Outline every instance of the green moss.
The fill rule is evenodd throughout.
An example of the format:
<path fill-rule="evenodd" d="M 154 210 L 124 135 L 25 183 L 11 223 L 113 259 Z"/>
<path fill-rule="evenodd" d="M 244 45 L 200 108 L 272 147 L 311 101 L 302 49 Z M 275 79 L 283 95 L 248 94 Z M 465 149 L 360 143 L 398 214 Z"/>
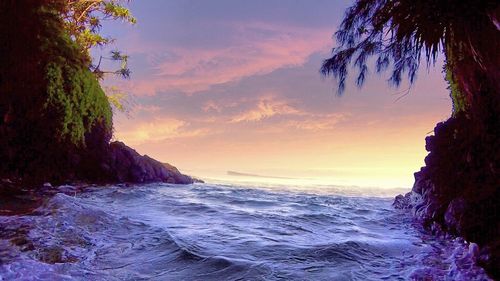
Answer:
<path fill-rule="evenodd" d="M 452 111 L 453 116 L 455 116 L 460 112 L 465 112 L 467 108 L 467 103 L 465 95 L 460 91 L 458 84 L 455 80 L 454 77 L 453 73 L 449 66 L 446 66 L 446 79 L 448 83 L 450 92 L 450 96 L 452 100 L 452 107 L 453 113 Z"/>
<path fill-rule="evenodd" d="M 456 78 L 453 72 L 456 67 L 457 61 L 463 60 L 462 50 L 462 46 L 460 44 L 456 44 L 448 43 L 446 51 L 446 59 L 445 70 L 446 74 L 445 78 L 449 84 L 448 88 L 450 91 L 450 96 L 452 100 L 452 115 L 455 116 L 460 112 L 465 112 L 468 108 L 467 99 L 465 95 L 461 90 L 456 80 Z M 450 40 L 452 43 L 453 41 L 451 38 Z M 453 36 L 450 37 L 453 38 Z"/>

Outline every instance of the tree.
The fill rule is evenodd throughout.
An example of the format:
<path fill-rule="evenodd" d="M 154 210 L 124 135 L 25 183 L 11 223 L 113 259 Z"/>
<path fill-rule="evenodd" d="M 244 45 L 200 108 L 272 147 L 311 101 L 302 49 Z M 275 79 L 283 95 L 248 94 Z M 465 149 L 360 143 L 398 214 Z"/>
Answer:
<path fill-rule="evenodd" d="M 121 4 L 121 2 L 130 2 L 130 0 L 67 0 L 67 5 L 63 12 L 63 17 L 65 21 L 65 25 L 68 32 L 87 55 L 90 49 L 95 46 L 104 46 L 112 42 L 115 39 L 103 37 L 99 32 L 102 26 L 101 22 L 104 20 L 121 20 L 132 24 L 136 24 L 136 19 L 132 16 L 130 11 Z"/>
<path fill-rule="evenodd" d="M 121 20 L 135 25 L 136 20 L 128 9 L 121 4 L 124 2 L 128 3 L 131 0 L 64 0 L 67 1 L 66 7 L 63 11 L 63 17 L 65 21 L 65 26 L 72 39 L 81 47 L 83 53 L 90 58 L 90 48 L 97 46 L 102 47 L 112 43 L 115 39 L 105 37 L 99 33 L 101 29 L 103 20 Z M 101 56 L 97 64 L 89 66 L 100 80 L 102 79 L 105 73 L 111 73 L 119 75 L 127 79 L 130 75 L 130 71 L 127 67 L 128 56 L 122 54 L 118 51 L 113 51 L 111 57 L 105 57 Z M 102 59 L 108 59 L 122 62 L 119 70 L 113 71 L 104 71 L 100 69 Z"/>
<path fill-rule="evenodd" d="M 481 96 L 486 92 L 498 96 L 500 89 L 500 75 L 498 69 L 500 62 L 498 51 L 500 47 L 499 38 L 500 2 L 493 0 L 467 0 L 463 1 L 445 0 L 357 0 L 354 5 L 347 10 L 339 29 L 334 35 L 340 45 L 332 50 L 332 57 L 324 61 L 321 71 L 324 75 L 330 75 L 338 79 L 338 94 L 344 93 L 348 69 L 352 63 L 358 71 L 356 82 L 358 86 L 362 86 L 369 71 L 367 63 L 370 57 L 376 56 L 375 69 L 378 73 L 392 67 L 389 83 L 399 86 L 405 73 L 410 83 L 414 82 L 423 56 L 428 67 L 434 64 L 439 54 L 444 51 L 446 59 L 447 80 L 450 84 L 454 105 L 454 111 L 467 111 L 470 106 L 477 103 L 485 104 Z"/>
<path fill-rule="evenodd" d="M 105 74 L 110 74 L 117 75 L 128 80 L 131 72 L 128 66 L 128 60 L 129 56 L 123 54 L 119 51 L 112 51 L 110 56 L 100 56 L 96 64 L 92 64 L 92 60 L 90 56 L 90 50 L 94 47 L 103 47 L 114 42 L 114 38 L 105 37 L 100 34 L 103 20 L 120 20 L 131 24 L 135 24 L 136 20 L 131 13 L 123 4 L 131 2 L 129 0 L 63 0 L 67 2 L 62 14 L 65 22 L 65 28 L 71 37 L 81 48 L 81 52 L 87 56 L 89 63 L 89 68 L 95 75 L 100 80 L 104 79 Z M 114 109 L 125 112 L 128 111 L 123 104 L 127 102 L 127 95 L 115 87 L 111 87 L 113 91 L 105 91 Z M 116 70 L 103 70 L 101 66 L 103 60 L 108 60 L 120 62 L 120 67 Z"/>

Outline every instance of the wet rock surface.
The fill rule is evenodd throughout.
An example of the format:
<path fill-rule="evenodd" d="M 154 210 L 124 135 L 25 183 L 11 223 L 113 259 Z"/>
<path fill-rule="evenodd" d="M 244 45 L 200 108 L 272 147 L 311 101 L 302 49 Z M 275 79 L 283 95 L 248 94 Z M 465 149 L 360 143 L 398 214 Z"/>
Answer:
<path fill-rule="evenodd" d="M 479 244 L 481 255 L 476 261 L 481 265 L 495 278 L 500 278 L 500 143 L 498 120 L 489 121 L 484 127 L 478 127 L 477 123 L 464 115 L 459 115 L 437 125 L 434 131 L 434 135 L 426 138 L 426 149 L 430 152 L 425 159 L 426 166 L 415 174 L 415 183 L 411 192 L 404 196 L 400 195 L 396 197 L 393 206 L 399 209 L 411 209 L 416 218 L 422 222 L 428 229 L 437 233 L 441 232 L 462 237 L 468 241 Z"/>

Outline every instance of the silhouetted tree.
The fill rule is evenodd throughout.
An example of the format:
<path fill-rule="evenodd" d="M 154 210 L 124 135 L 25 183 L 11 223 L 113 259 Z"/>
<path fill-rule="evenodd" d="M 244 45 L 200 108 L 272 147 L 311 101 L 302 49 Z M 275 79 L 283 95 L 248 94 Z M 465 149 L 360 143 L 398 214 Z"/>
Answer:
<path fill-rule="evenodd" d="M 332 57 L 324 61 L 321 70 L 324 75 L 331 75 L 338 79 L 338 88 L 339 94 L 343 93 L 351 63 L 358 71 L 356 82 L 358 86 L 362 85 L 369 71 L 367 63 L 370 57 L 375 56 L 375 72 L 381 72 L 391 68 L 390 83 L 399 86 L 405 73 L 410 83 L 414 82 L 422 60 L 429 66 L 434 64 L 439 54 L 444 51 L 446 58 L 447 78 L 451 86 L 455 112 L 465 110 L 479 99 L 483 92 L 498 95 L 500 91 L 499 56 L 500 45 L 499 28 L 500 12 L 499 1 L 492 0 L 358 0 L 347 11 L 339 29 L 335 34 L 339 46 L 332 50 Z"/>

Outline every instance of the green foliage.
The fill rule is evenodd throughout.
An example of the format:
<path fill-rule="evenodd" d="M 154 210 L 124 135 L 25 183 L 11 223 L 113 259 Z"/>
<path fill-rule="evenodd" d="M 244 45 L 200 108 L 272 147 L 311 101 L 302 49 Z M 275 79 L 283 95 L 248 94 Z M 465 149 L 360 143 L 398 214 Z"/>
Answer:
<path fill-rule="evenodd" d="M 130 1 L 118 0 L 67 0 L 67 6 L 63 14 L 65 22 L 65 27 L 70 35 L 78 44 L 87 55 L 91 47 L 98 46 L 103 46 L 113 42 L 113 39 L 105 37 L 99 34 L 103 20 L 121 20 L 135 25 L 136 20 L 128 9 L 124 7 L 121 3 Z"/>
<path fill-rule="evenodd" d="M 81 46 L 70 38 L 65 27 L 61 21 L 52 19 L 45 22 L 47 32 L 47 36 L 43 37 L 41 48 L 46 57 L 45 71 L 46 93 L 45 101 L 43 105 L 46 113 L 55 116 L 55 137 L 62 142 L 67 141 L 78 146 L 85 145 L 85 135 L 92 130 L 95 125 L 102 124 L 107 131 L 112 132 L 112 113 L 110 105 L 95 75 L 88 69 L 87 56 L 81 53 Z M 44 13 L 53 14 L 58 12 L 44 5 Z"/>
<path fill-rule="evenodd" d="M 440 0 L 357 0 L 354 5 L 347 10 L 344 18 L 335 36 L 340 46 L 332 50 L 332 57 L 324 61 L 321 71 L 324 75 L 331 75 L 339 80 L 339 95 L 344 91 L 348 68 L 352 63 L 358 70 L 357 85 L 362 86 L 369 71 L 367 63 L 369 57 L 376 56 L 376 72 L 383 72 L 392 66 L 392 73 L 388 81 L 394 85 L 399 86 L 402 80 L 402 75 L 406 73 L 410 83 L 414 83 L 418 68 L 423 54 L 428 65 L 434 64 L 440 51 L 450 48 L 466 47 L 462 52 L 471 57 L 474 63 L 480 66 L 484 63 L 490 51 L 482 52 L 484 40 L 478 36 L 487 28 L 495 31 L 493 11 L 498 8 L 498 1 L 488 0 L 484 1 L 468 0 L 462 1 Z"/>
<path fill-rule="evenodd" d="M 87 175 L 105 157 L 112 132 L 112 113 L 111 108 L 95 76 L 89 69 L 89 58 L 69 35 L 62 17 L 63 12 L 66 7 L 64 0 L 1 0 L 0 5 L 0 72 L 0 157 L 3 161 L 0 165 L 0 175 L 9 178 L 20 178 L 29 185 L 47 181 L 60 182 Z"/>
<path fill-rule="evenodd" d="M 124 55 L 117 51 L 112 51 L 112 56 L 108 58 L 101 56 L 97 65 L 92 65 L 90 57 L 90 48 L 97 46 L 103 47 L 115 41 L 114 39 L 105 37 L 100 33 L 103 20 L 121 20 L 135 25 L 136 21 L 129 10 L 120 3 L 127 3 L 130 1 L 122 0 L 68 0 L 65 8 L 62 13 L 65 24 L 65 28 L 70 36 L 77 44 L 81 48 L 81 52 L 87 56 L 89 63 L 89 67 L 94 73 L 98 79 L 103 79 L 105 74 L 114 74 L 128 79 L 131 73 L 127 66 L 128 56 Z M 120 69 L 113 71 L 105 71 L 101 69 L 101 63 L 102 59 L 108 59 L 121 62 Z"/>
<path fill-rule="evenodd" d="M 88 69 L 75 67 L 62 63 L 51 62 L 47 66 L 47 91 L 48 95 L 45 107 L 56 109 L 60 118 L 58 132 L 58 139 L 66 139 L 77 145 L 84 145 L 85 137 L 85 133 L 91 130 L 92 127 L 98 123 L 103 123 L 110 131 L 112 126 L 112 112 L 108 101 L 97 80 Z"/>
<path fill-rule="evenodd" d="M 106 38 L 99 34 L 91 31 L 90 29 L 86 29 L 81 31 L 75 38 L 75 42 L 84 49 L 89 49 L 93 46 L 103 46 L 113 41 L 109 38 Z"/>
<path fill-rule="evenodd" d="M 448 83 L 449 87 L 448 88 L 450 91 L 450 96 L 452 100 L 452 112 L 453 116 L 455 116 L 459 113 L 461 112 L 465 112 L 467 108 L 467 102 L 466 97 L 462 91 L 460 89 L 456 81 L 453 73 L 450 66 L 446 64 L 445 68 L 446 74 L 446 79 Z"/>
<path fill-rule="evenodd" d="M 113 74 L 121 77 L 124 79 L 129 79 L 130 77 L 131 72 L 129 68 L 128 67 L 128 62 L 129 56 L 125 55 L 124 55 L 119 51 L 114 50 L 116 51 L 111 51 L 111 56 L 109 57 L 100 56 L 99 60 L 97 65 L 92 67 L 93 68 L 93 72 L 99 80 L 104 78 L 105 73 L 106 74 Z M 120 66 L 118 70 L 110 71 L 105 71 L 100 68 L 102 60 L 105 60 L 116 61 L 120 63 Z"/>
<path fill-rule="evenodd" d="M 65 28 L 71 37 L 77 44 L 81 48 L 83 53 L 88 57 L 89 67 L 98 80 L 104 79 L 106 74 L 116 75 L 126 79 L 130 78 L 131 71 L 128 67 L 128 56 L 118 51 L 112 51 L 110 57 L 102 56 L 99 57 L 97 64 L 92 65 L 89 52 L 92 47 L 98 46 L 102 47 L 114 42 L 114 39 L 106 37 L 100 34 L 103 20 L 120 20 L 131 24 L 135 24 L 136 20 L 132 15 L 129 9 L 124 6 L 130 0 L 64 0 L 68 2 L 63 12 L 63 16 L 65 23 Z M 113 107 L 120 111 L 125 112 L 127 109 L 116 98 L 113 93 L 106 93 Z M 120 63 L 119 68 L 115 70 L 103 70 L 100 63 L 104 60 L 108 60 L 115 61 Z"/>
<path fill-rule="evenodd" d="M 117 110 L 128 115 L 130 113 L 129 110 L 133 105 L 134 104 L 131 104 L 130 96 L 125 92 L 115 86 L 104 87 L 104 90 L 109 102 L 114 110 Z"/>

